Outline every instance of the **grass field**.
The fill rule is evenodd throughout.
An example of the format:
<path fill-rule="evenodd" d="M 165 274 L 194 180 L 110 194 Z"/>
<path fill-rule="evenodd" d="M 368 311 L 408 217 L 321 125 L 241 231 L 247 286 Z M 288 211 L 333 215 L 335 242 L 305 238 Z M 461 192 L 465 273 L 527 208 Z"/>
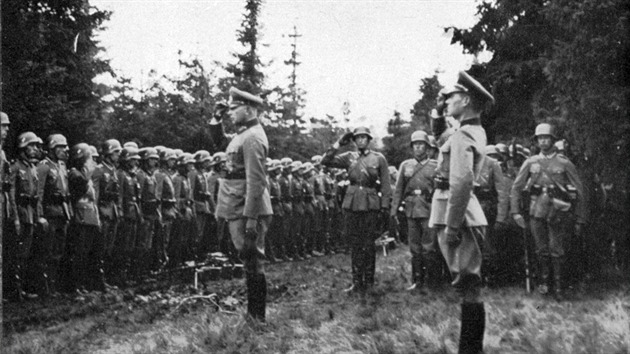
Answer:
<path fill-rule="evenodd" d="M 186 285 L 176 285 L 143 293 L 117 290 L 104 294 L 88 294 L 80 298 L 55 300 L 51 303 L 34 303 L 18 306 L 11 304 L 5 305 L 5 336 L 2 347 L 2 353 L 378 353 L 455 353 L 457 348 L 460 310 L 455 293 L 449 288 L 423 295 L 405 292 L 410 269 L 408 249 L 403 246 L 384 256 L 380 253 L 377 262 L 377 285 L 372 294 L 349 296 L 341 292 L 350 282 L 349 256 L 342 254 L 312 259 L 304 262 L 281 263 L 268 266 L 269 294 L 266 325 L 252 326 L 244 320 L 244 281 L 239 279 L 204 283 L 204 288 L 197 291 Z M 484 347 L 486 353 L 630 353 L 630 295 L 627 283 L 614 284 L 598 282 L 572 296 L 571 300 L 559 303 L 535 294 L 528 294 L 520 287 L 484 289 L 487 317 L 487 326 Z"/>

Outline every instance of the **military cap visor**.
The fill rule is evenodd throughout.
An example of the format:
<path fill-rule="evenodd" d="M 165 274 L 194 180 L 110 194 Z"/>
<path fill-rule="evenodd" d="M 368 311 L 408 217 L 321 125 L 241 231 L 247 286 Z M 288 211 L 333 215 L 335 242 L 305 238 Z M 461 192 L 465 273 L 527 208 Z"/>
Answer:
<path fill-rule="evenodd" d="M 494 97 L 475 79 L 464 71 L 460 71 L 458 75 L 458 79 L 456 84 L 447 87 L 441 91 L 441 95 L 449 96 L 456 93 L 464 93 L 475 96 L 486 101 L 495 102 Z"/>
<path fill-rule="evenodd" d="M 234 87 L 230 87 L 229 94 L 231 99 L 230 106 L 242 104 L 255 106 L 262 105 L 263 101 L 260 97 L 254 95 L 248 92 L 240 90 Z"/>

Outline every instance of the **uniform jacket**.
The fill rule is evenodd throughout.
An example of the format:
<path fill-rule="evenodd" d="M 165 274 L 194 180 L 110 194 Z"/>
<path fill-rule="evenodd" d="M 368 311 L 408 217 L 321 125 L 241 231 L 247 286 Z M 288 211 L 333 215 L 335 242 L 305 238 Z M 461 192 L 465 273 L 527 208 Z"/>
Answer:
<path fill-rule="evenodd" d="M 292 196 L 293 204 L 292 202 L 293 208 L 293 212 L 297 215 L 304 215 L 305 211 L 304 191 L 302 183 L 302 178 L 297 176 L 293 175 L 290 181 L 291 185 L 290 192 Z"/>
<path fill-rule="evenodd" d="M 114 166 L 108 164 L 104 162 L 97 166 L 92 176 L 98 197 L 98 208 L 102 219 L 111 220 L 115 220 L 122 216 L 121 213 L 122 208 L 120 194 L 122 189 L 117 170 Z"/>
<path fill-rule="evenodd" d="M 486 156 L 483 160 L 481 170 L 477 180 L 477 196 L 483 204 L 485 202 L 489 202 L 491 207 L 496 207 L 497 222 L 505 222 L 507 215 L 509 204 L 509 190 L 506 194 L 506 179 L 503 174 L 500 164 L 496 159 Z M 485 201 L 484 198 L 488 198 L 491 194 L 492 196 L 491 200 Z M 496 195 L 496 201 L 494 198 Z"/>
<path fill-rule="evenodd" d="M 486 145 L 486 137 L 485 130 L 478 124 L 463 124 L 460 128 L 452 134 L 440 148 L 436 171 L 437 175 L 446 178 L 449 184 L 449 190 L 436 190 L 433 197 L 431 215 L 429 221 L 429 226 L 444 225 L 454 229 L 465 227 L 487 226 L 487 221 L 480 204 L 473 192 L 473 188 L 481 170 L 481 164 L 484 157 L 483 150 Z"/>
<path fill-rule="evenodd" d="M 237 134 L 233 137 L 226 148 L 227 160 L 226 166 L 228 173 L 225 180 L 220 185 L 216 215 L 228 219 L 235 219 L 245 217 L 254 219 L 263 216 L 273 214 L 267 182 L 265 165 L 268 152 L 268 142 L 266 134 L 257 119 L 253 119 L 238 128 Z M 210 129 L 215 142 L 219 139 L 228 139 L 223 132 L 222 125 L 210 125 Z"/>
<path fill-rule="evenodd" d="M 434 188 L 433 184 L 437 165 L 437 161 L 428 158 L 422 161 L 412 158 L 402 162 L 399 169 L 400 172 L 396 181 L 390 213 L 390 215 L 395 216 L 402 201 L 405 200 L 405 215 L 409 218 L 429 218 L 431 209 L 431 199 Z"/>
<path fill-rule="evenodd" d="M 328 210 L 328 205 L 326 199 L 326 190 L 325 179 L 326 175 L 320 172 L 317 172 L 308 179 L 313 188 L 314 193 L 315 207 L 319 210 Z"/>
<path fill-rule="evenodd" d="M 139 170 L 137 174 L 137 178 L 140 188 L 140 205 L 143 218 L 161 219 L 160 202 L 157 189 L 156 169 L 153 171 Z"/>
<path fill-rule="evenodd" d="M 281 202 L 282 198 L 280 185 L 277 177 L 275 178 L 268 176 L 268 180 L 269 190 L 274 216 L 283 216 L 284 212 L 283 207 Z"/>
<path fill-rule="evenodd" d="M 208 182 L 204 173 L 198 170 L 194 170 L 189 176 L 191 181 L 191 186 L 195 208 L 196 213 L 208 214 L 212 213 L 211 203 L 213 203 L 210 192 L 208 190 Z"/>
<path fill-rule="evenodd" d="M 40 182 L 38 186 L 39 204 L 39 214 L 47 218 L 63 218 L 70 221 L 71 215 L 71 211 L 69 203 L 68 174 L 66 166 L 63 161 L 54 162 L 50 158 L 46 158 L 38 164 L 37 169 L 38 177 Z"/>
<path fill-rule="evenodd" d="M 307 178 L 301 178 L 301 185 L 303 193 L 304 203 L 304 210 L 306 214 L 310 215 L 314 214 L 317 203 L 317 201 L 315 198 L 315 193 L 314 188 L 311 182 L 311 177 Z"/>
<path fill-rule="evenodd" d="M 291 192 L 291 182 L 289 178 L 282 174 L 278 178 L 278 183 L 279 183 L 281 199 L 282 201 L 283 211 L 285 215 L 292 215 L 293 209 L 292 200 L 293 196 Z"/>
<path fill-rule="evenodd" d="M 190 186 L 187 176 L 176 173 L 173 179 L 174 195 L 176 202 L 176 206 L 178 213 L 178 217 L 188 221 L 192 220 L 192 216 L 193 212 L 192 207 L 192 202 Z"/>
<path fill-rule="evenodd" d="M 346 191 L 342 206 L 343 209 L 354 211 L 363 211 L 384 209 L 389 210 L 391 197 L 391 187 L 389 176 L 388 164 L 384 156 L 380 153 L 367 149 L 363 152 L 353 151 L 338 154 L 336 149 L 332 148 L 327 151 L 322 159 L 321 164 L 327 166 L 347 169 L 350 185 Z"/>
<path fill-rule="evenodd" d="M 38 197 L 39 181 L 35 165 L 21 159 L 18 159 L 11 167 L 10 171 L 11 179 L 11 185 L 12 189 L 10 192 L 14 197 L 16 205 L 13 215 L 17 215 L 19 222 L 23 224 L 34 224 L 38 218 L 42 216 L 39 212 L 41 210 L 38 206 L 39 201 Z"/>
<path fill-rule="evenodd" d="M 155 174 L 157 185 L 157 196 L 161 203 L 161 209 L 162 215 L 165 220 L 174 220 L 177 212 L 176 207 L 176 201 L 173 181 L 172 172 L 165 169 L 158 169 Z"/>
<path fill-rule="evenodd" d="M 542 190 L 539 196 L 531 195 L 529 215 L 538 218 L 547 218 L 551 216 L 553 211 L 552 198 L 547 191 L 550 188 L 554 188 L 559 185 L 565 188 L 569 185 L 575 187 L 577 194 L 577 200 L 572 203 L 573 211 L 577 217 L 578 222 L 584 223 L 586 218 L 586 206 L 583 185 L 578 175 L 576 168 L 566 156 L 556 153 L 546 156 L 541 153 L 527 159 L 521 167 L 512 187 L 510 195 L 510 206 L 512 214 L 520 213 L 520 203 L 521 193 L 524 189 L 530 191 L 535 186 Z"/>
<path fill-rule="evenodd" d="M 69 189 L 74 213 L 73 221 L 78 224 L 85 225 L 100 226 L 100 221 L 99 214 L 96 203 L 97 199 L 96 192 L 93 181 L 89 176 L 86 166 L 80 170 L 75 168 L 71 169 L 68 176 Z"/>
<path fill-rule="evenodd" d="M 117 174 L 121 189 L 119 202 L 122 207 L 122 215 L 126 218 L 132 220 L 138 220 L 141 218 L 140 203 L 139 205 L 140 197 L 140 186 L 137 177 L 136 171 L 121 170 L 117 170 Z"/>

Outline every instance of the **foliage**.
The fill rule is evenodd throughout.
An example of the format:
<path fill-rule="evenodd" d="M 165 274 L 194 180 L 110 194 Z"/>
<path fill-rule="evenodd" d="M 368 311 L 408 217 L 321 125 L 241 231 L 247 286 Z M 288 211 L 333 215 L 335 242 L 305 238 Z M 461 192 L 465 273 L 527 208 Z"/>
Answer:
<path fill-rule="evenodd" d="M 256 94 L 260 94 L 264 85 L 265 74 L 261 71 L 262 63 L 257 51 L 260 36 L 259 29 L 259 22 L 258 18 L 262 4 L 262 0 L 246 0 L 245 12 L 241 24 L 241 28 L 237 32 L 237 39 L 246 49 L 245 53 L 232 53 L 233 57 L 237 59 L 237 63 L 230 63 L 225 66 L 225 70 L 231 75 L 221 79 L 219 85 L 222 92 L 226 92 L 232 85 Z"/>
<path fill-rule="evenodd" d="M 620 141 L 627 143 L 629 134 L 628 115 L 628 17 L 630 10 L 626 1 L 620 0 L 599 1 L 595 0 L 568 1 L 564 0 L 501 0 L 493 2 L 483 2 L 478 7 L 479 22 L 469 29 L 453 29 L 453 42 L 461 44 L 466 52 L 476 54 L 483 50 L 493 51 L 492 61 L 474 68 L 483 82 L 492 87 L 497 103 L 488 118 L 490 132 L 496 134 L 496 141 L 516 136 L 526 139 L 538 122 L 549 121 L 558 125 L 561 136 L 569 139 L 578 163 L 588 162 L 587 167 L 597 170 L 609 166 Z"/>
<path fill-rule="evenodd" d="M 389 164 L 397 167 L 405 160 L 411 157 L 409 141 L 412 133 L 417 130 L 424 130 L 430 134 L 430 112 L 435 106 L 436 99 L 441 88 L 437 76 L 437 72 L 431 77 L 422 79 L 419 91 L 421 98 L 416 102 L 411 110 L 411 122 L 404 121 L 399 112 L 395 111 L 392 119 L 388 121 L 387 136 L 383 138 L 384 149 L 383 152 Z"/>
<path fill-rule="evenodd" d="M 110 112 L 107 116 L 102 127 L 103 136 L 112 136 L 124 141 L 133 140 L 144 146 L 165 145 L 172 148 L 180 148 L 186 151 L 195 151 L 201 149 L 214 150 L 206 128 L 206 118 L 213 108 L 215 101 L 214 97 L 210 94 L 216 80 L 212 71 L 208 72 L 197 58 L 187 60 L 180 58 L 179 63 L 184 72 L 182 78 L 162 77 L 156 81 L 148 90 L 139 92 L 129 85 L 129 80 L 124 78 L 119 79 L 119 85 L 112 88 L 112 93 L 115 98 L 111 103 Z"/>
<path fill-rule="evenodd" d="M 100 59 L 96 55 L 102 50 L 92 36 L 109 17 L 109 13 L 89 6 L 87 1 L 79 0 L 56 1 L 52 0 L 5 0 L 1 2 L 3 32 L 2 45 L 3 110 L 9 114 L 11 121 L 11 132 L 6 148 L 12 149 L 11 140 L 24 131 L 31 130 L 44 139 L 51 133 L 62 132 L 68 139 L 70 144 L 91 140 L 97 134 L 92 128 L 101 115 L 101 106 L 92 79 L 100 73 L 111 71 L 108 61 Z"/>

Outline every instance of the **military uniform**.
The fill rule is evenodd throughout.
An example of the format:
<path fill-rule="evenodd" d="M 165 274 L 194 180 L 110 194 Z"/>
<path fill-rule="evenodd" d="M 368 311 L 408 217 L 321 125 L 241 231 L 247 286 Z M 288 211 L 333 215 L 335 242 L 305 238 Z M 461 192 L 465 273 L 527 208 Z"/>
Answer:
<path fill-rule="evenodd" d="M 70 229 L 73 236 L 73 254 L 71 258 L 72 269 L 75 288 L 104 291 L 104 284 L 100 266 L 103 256 L 102 252 L 104 248 L 102 234 L 100 230 L 101 225 L 97 205 L 97 194 L 87 164 L 74 163 L 72 168 L 69 172 L 68 178 L 69 188 L 74 213 Z M 87 144 L 82 143 L 73 147 L 71 151 L 71 160 L 79 161 L 85 158 L 90 153 Z"/>
<path fill-rule="evenodd" d="M 281 240 L 280 242 L 283 248 L 283 253 L 285 260 L 292 260 L 292 257 L 295 257 L 297 253 L 296 248 L 297 243 L 291 232 L 293 223 L 293 214 L 294 210 L 292 201 L 293 197 L 291 185 L 291 181 L 289 178 L 289 172 L 290 166 L 283 167 L 283 172 L 278 178 L 278 182 L 280 190 L 282 213 L 279 218 L 282 223 L 281 236 Z M 277 217 L 274 213 L 274 218 L 278 218 Z"/>
<path fill-rule="evenodd" d="M 112 279 L 116 277 L 121 270 L 120 265 L 114 258 L 115 247 L 117 241 L 118 229 L 122 211 L 121 186 L 118 177 L 117 168 L 113 165 L 103 160 L 96 168 L 92 176 L 98 196 L 98 207 L 101 223 L 101 228 L 104 240 L 104 262 L 103 267 L 107 279 Z"/>
<path fill-rule="evenodd" d="M 572 233 L 575 222 L 584 223 L 586 216 L 586 207 L 582 183 L 573 164 L 563 155 L 554 152 L 548 155 L 540 154 L 530 157 L 521 167 L 513 185 L 510 196 L 511 207 L 510 211 L 513 215 L 521 213 L 520 199 L 523 191 L 528 192 L 530 200 L 529 205 L 530 227 L 535 243 L 535 251 L 539 260 L 541 277 L 542 292 L 547 293 L 545 288 L 549 275 L 549 265 L 550 261 L 554 271 L 555 289 L 559 294 L 561 287 L 561 279 L 562 267 L 565 254 L 565 244 Z"/>
<path fill-rule="evenodd" d="M 174 196 L 176 201 L 177 215 L 173 225 L 171 249 L 171 264 L 175 266 L 179 265 L 188 260 L 191 255 L 190 248 L 190 230 L 194 230 L 194 221 L 192 193 L 186 171 L 186 165 L 193 162 L 192 155 L 183 155 L 179 161 L 179 170 L 173 178 Z"/>
<path fill-rule="evenodd" d="M 162 219 L 158 234 L 156 234 L 156 239 L 154 245 L 154 252 L 153 254 L 155 266 L 160 268 L 166 265 L 169 258 L 168 253 L 173 225 L 177 213 L 175 191 L 173 181 L 173 171 L 163 168 L 156 170 L 157 193 L 160 203 Z"/>
<path fill-rule="evenodd" d="M 480 117 L 483 105 L 494 100 L 491 94 L 478 82 L 465 72 L 461 71 L 456 84 L 440 93 L 446 109 L 447 114 L 458 120 L 460 127 L 440 146 L 436 172 L 436 189 L 433 196 L 429 225 L 436 229 L 440 249 L 453 278 L 452 284 L 461 296 L 461 319 L 459 353 L 483 353 L 483 340 L 485 329 L 485 305 L 480 299 L 482 255 L 481 250 L 485 236 L 487 221 L 479 201 L 473 192 L 475 183 L 480 175 L 482 161 L 485 157 L 484 148 L 487 144 L 486 133 L 482 126 Z"/>
<path fill-rule="evenodd" d="M 157 168 L 149 169 L 146 165 L 137 171 L 137 178 L 140 189 L 140 208 L 142 217 L 137 234 L 136 245 L 136 268 L 140 275 L 147 274 L 150 270 L 153 263 L 152 253 L 153 247 L 154 237 L 160 230 L 162 218 L 160 205 L 160 201 L 157 189 L 157 181 L 156 176 Z M 155 159 L 159 159 L 156 151 L 153 149 L 143 155 L 143 159 L 146 160 L 151 156 L 155 156 Z"/>
<path fill-rule="evenodd" d="M 40 215 L 37 207 L 38 201 L 38 189 L 39 181 L 35 165 L 28 161 L 20 158 L 10 168 L 10 184 L 9 199 L 11 203 L 9 213 L 9 220 L 13 221 L 16 231 L 6 235 L 5 240 L 5 247 L 7 252 L 9 268 L 6 279 L 14 284 L 10 287 L 11 291 L 15 291 L 16 298 L 21 299 L 23 286 L 23 282 L 26 278 L 26 266 L 31 252 L 36 224 Z"/>
<path fill-rule="evenodd" d="M 379 236 L 377 226 L 381 210 L 390 211 L 391 187 L 387 161 L 382 154 L 366 148 L 362 151 L 351 151 L 339 154 L 335 146 L 326 152 L 322 159 L 321 164 L 327 166 L 347 169 L 349 184 L 341 207 L 347 212 L 347 230 L 351 247 L 351 256 L 353 279 L 353 289 L 361 290 L 373 286 L 375 271 L 375 259 L 376 255 L 374 241 Z M 370 139 L 369 130 L 362 128 L 357 128 L 352 136 L 367 135 Z"/>
<path fill-rule="evenodd" d="M 306 254 L 306 246 L 305 215 L 305 209 L 304 192 L 302 183 L 302 179 L 298 172 L 301 163 L 299 161 L 295 161 L 291 168 L 292 173 L 290 193 L 292 196 L 292 209 L 293 207 L 292 222 L 293 228 L 289 229 L 294 231 L 292 237 L 296 245 L 296 256 L 299 258 L 305 258 L 311 256 Z"/>
<path fill-rule="evenodd" d="M 260 258 L 264 256 L 265 236 L 268 230 L 273 212 L 266 175 L 265 163 L 269 149 L 267 137 L 255 114 L 257 105 L 262 104 L 262 99 L 246 92 L 231 87 L 230 92 L 231 99 L 230 111 L 238 128 L 237 133 L 231 140 L 226 148 L 227 160 L 226 166 L 227 172 L 226 177 L 220 185 L 216 215 L 226 219 L 235 248 L 241 253 L 244 264 L 248 294 L 248 314 L 259 321 L 265 321 L 267 284 Z M 210 125 L 214 143 L 225 141 L 227 137 L 223 132 L 222 125 Z"/>
<path fill-rule="evenodd" d="M 503 266 L 499 262 L 499 252 L 502 251 L 499 247 L 499 235 L 494 232 L 494 228 L 495 222 L 502 223 L 506 223 L 509 200 L 509 196 L 505 192 L 504 186 L 505 182 L 500 164 L 496 159 L 486 155 L 481 164 L 481 169 L 474 188 L 474 193 L 477 197 L 488 222 L 488 227 L 484 244 L 482 250 L 484 261 L 482 273 L 484 279 L 491 285 L 496 283 L 498 275 L 504 272 Z M 486 147 L 487 152 L 494 149 L 493 144 Z"/>
<path fill-rule="evenodd" d="M 72 215 L 69 203 L 68 174 L 64 161 L 54 161 L 49 158 L 44 158 L 37 167 L 38 177 L 40 181 L 39 186 L 40 214 L 44 216 L 48 221 L 49 225 L 48 234 L 43 239 L 45 242 L 44 248 L 45 252 L 43 259 L 39 260 L 46 263 L 45 271 L 47 275 L 49 292 L 55 293 L 59 290 L 60 270 L 62 260 L 66 256 L 67 234 L 69 222 Z"/>
<path fill-rule="evenodd" d="M 136 149 L 126 147 L 121 154 L 121 163 L 122 169 L 117 170 L 117 177 L 120 184 L 121 212 L 122 217 L 118 240 L 115 245 L 116 249 L 114 253 L 117 261 L 121 263 L 123 270 L 122 278 L 125 282 L 129 275 L 138 276 L 139 269 L 135 267 L 136 253 L 136 242 L 139 230 L 142 220 L 142 214 L 140 208 L 140 185 L 137 176 L 138 169 L 130 164 L 130 160 L 139 159 Z"/>
<path fill-rule="evenodd" d="M 277 175 L 270 175 L 266 178 L 268 179 L 269 191 L 274 215 L 270 225 L 269 232 L 266 239 L 267 242 L 266 247 L 267 257 L 270 261 L 275 262 L 279 261 L 282 254 L 282 248 L 283 222 L 284 212 L 281 200 L 282 198 L 280 186 Z M 278 161 L 272 161 L 271 165 L 268 168 L 268 172 L 276 171 L 281 167 Z"/>
<path fill-rule="evenodd" d="M 390 214 L 393 218 L 397 215 L 399 205 L 404 201 L 405 215 L 407 219 L 409 245 L 412 258 L 412 283 L 420 286 L 424 284 L 425 270 L 433 271 L 431 280 L 435 280 L 435 273 L 439 266 L 437 241 L 433 232 L 427 227 L 431 208 L 431 199 L 434 188 L 433 183 L 437 162 L 426 157 L 423 161 L 419 161 L 415 158 L 406 160 L 401 163 L 394 191 Z"/>

